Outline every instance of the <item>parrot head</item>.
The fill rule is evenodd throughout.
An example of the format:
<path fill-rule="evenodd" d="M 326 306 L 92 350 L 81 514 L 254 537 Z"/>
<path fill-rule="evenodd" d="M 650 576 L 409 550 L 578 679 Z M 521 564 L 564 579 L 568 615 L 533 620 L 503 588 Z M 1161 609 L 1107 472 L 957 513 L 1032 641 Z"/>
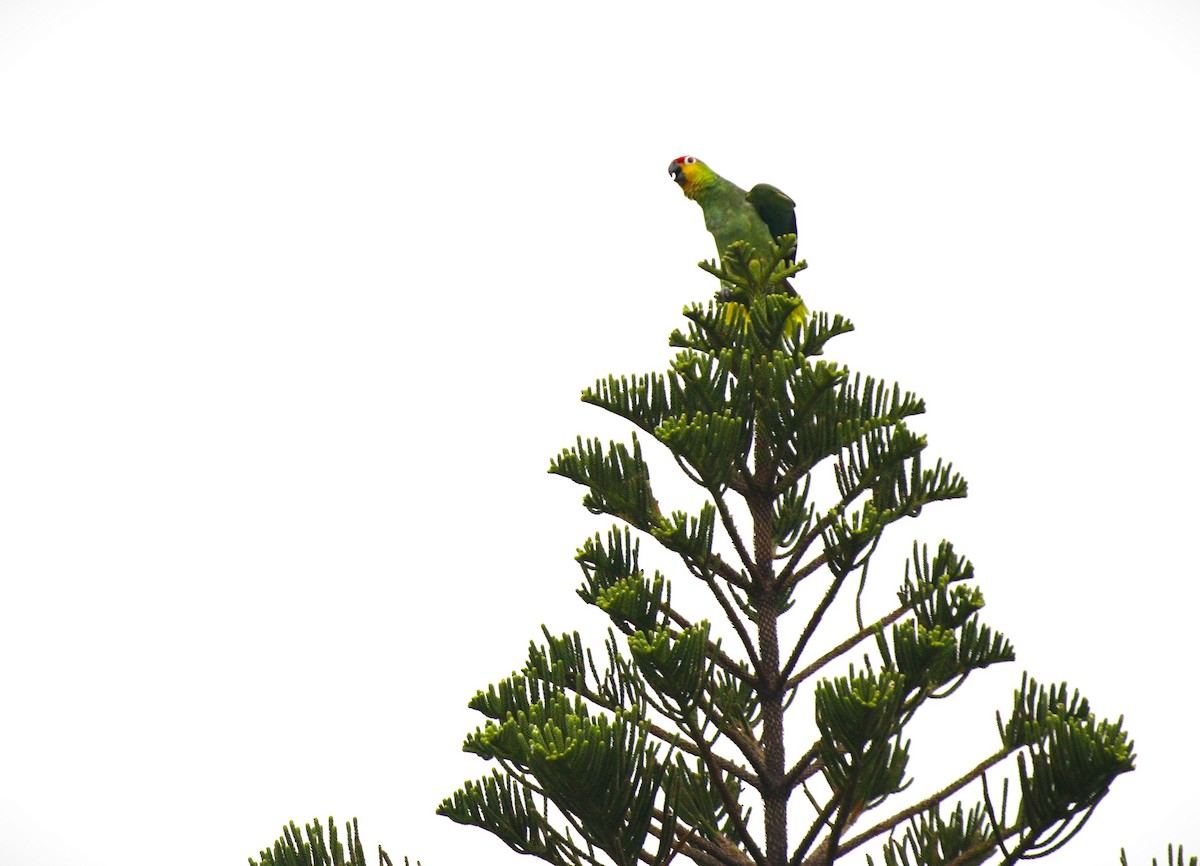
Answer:
<path fill-rule="evenodd" d="M 705 163 L 692 156 L 686 155 L 677 158 L 668 165 L 668 172 L 673 180 L 677 183 L 688 198 L 694 198 L 698 189 L 703 187 L 715 176 Z"/>

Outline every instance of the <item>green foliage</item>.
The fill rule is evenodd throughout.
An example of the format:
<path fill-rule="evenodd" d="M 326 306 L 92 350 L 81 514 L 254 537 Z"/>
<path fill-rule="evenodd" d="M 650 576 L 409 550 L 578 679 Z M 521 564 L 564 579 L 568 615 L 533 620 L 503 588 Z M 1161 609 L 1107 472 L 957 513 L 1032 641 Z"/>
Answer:
<path fill-rule="evenodd" d="M 969 866 L 983 862 L 989 856 L 993 846 L 989 842 L 992 834 L 981 803 L 965 814 L 960 802 L 947 820 L 942 818 L 939 805 L 935 805 L 929 810 L 914 817 L 899 838 L 893 837 L 883 849 L 884 866 L 913 866 L 918 863 L 927 866 L 946 866 L 950 864 Z M 873 866 L 874 860 L 867 854 L 867 866 Z"/>
<path fill-rule="evenodd" d="M 648 832 L 654 800 L 661 792 L 665 767 L 657 759 L 658 745 L 649 742 L 644 731 L 620 717 L 610 721 L 603 713 L 593 717 L 582 699 L 551 692 L 541 701 L 529 701 L 526 709 L 506 712 L 501 722 L 490 721 L 467 740 L 464 749 L 515 769 L 527 788 L 546 797 L 565 814 L 575 817 L 575 828 L 589 844 L 607 853 L 617 864 L 632 864 L 631 853 L 640 850 Z M 464 823 L 474 823 L 475 815 L 465 802 L 463 808 L 448 814 Z"/>
<path fill-rule="evenodd" d="M 1200 859 L 1194 856 L 1185 861 L 1185 857 L 1182 845 L 1177 848 L 1169 844 L 1166 866 L 1198 866 Z M 1123 848 L 1120 855 L 1120 862 L 1121 866 L 1128 866 L 1128 862 Z M 1156 858 L 1152 860 L 1152 866 L 1157 866 L 1158 862 Z"/>
<path fill-rule="evenodd" d="M 311 823 L 305 825 L 303 836 L 293 821 L 283 828 L 283 836 L 275 842 L 272 848 L 260 852 L 260 859 L 249 858 L 250 866 L 368 866 L 360 839 L 356 818 L 345 824 L 346 836 L 349 852 L 339 840 L 337 826 L 333 818 L 328 818 L 328 843 L 321 824 L 315 817 Z M 378 866 L 392 866 L 392 861 L 380 845 L 378 849 Z M 407 856 L 403 862 L 408 866 L 409 862 Z"/>
<path fill-rule="evenodd" d="M 440 814 L 488 830 L 515 850 L 555 864 L 665 864 L 677 858 L 706 866 L 824 866 L 873 844 L 887 866 L 1012 862 L 1054 851 L 1080 829 L 1118 776 L 1133 769 L 1133 748 L 1121 725 L 1096 718 L 1080 695 L 1023 677 L 1007 720 L 997 715 L 996 751 L 969 758 L 959 778 L 937 784 L 915 776 L 919 751 L 907 737 L 908 725 L 929 701 L 949 697 L 968 677 L 1016 658 L 1009 640 L 980 619 L 985 604 L 971 563 L 944 540 L 931 550 L 917 542 L 897 579 L 897 607 L 866 613 L 863 593 L 884 533 L 932 505 L 966 496 L 967 484 L 950 463 L 927 457 L 927 439 L 910 426 L 926 407 L 917 395 L 824 358 L 831 341 L 854 330 L 843 317 L 809 313 L 786 281 L 806 266 L 793 262 L 795 238 L 787 235 L 763 254 L 735 242 L 720 262 L 701 265 L 723 284 L 717 300 L 685 309 L 687 326 L 669 339 L 679 352 L 665 373 L 601 378 L 582 399 L 628 421 L 700 489 L 703 502 L 692 512 L 660 507 L 638 434 L 627 445 L 580 439 L 551 462 L 550 470 L 585 487 L 584 507 L 620 522 L 584 541 L 576 557 L 584 578 L 577 595 L 610 622 L 602 655 L 593 656 L 576 632 L 554 636 L 546 627 L 523 667 L 469 701 L 487 720 L 463 745 L 498 768 L 441 802 Z M 669 575 L 676 572 L 699 588 L 710 604 L 695 617 L 677 603 Z M 857 586 L 853 619 L 831 641 L 834 603 Z M 649 540 L 672 567 L 647 571 L 641 563 L 639 543 Z M 797 756 L 784 748 L 815 724 L 810 746 Z M 847 663 L 851 652 L 863 652 L 863 665 Z"/>
<path fill-rule="evenodd" d="M 595 514 L 609 514 L 623 520 L 638 529 L 648 530 L 658 525 L 662 519 L 650 488 L 649 469 L 642 457 L 639 443 L 634 435 L 632 450 L 612 442 L 606 452 L 597 438 L 586 443 L 580 438 L 575 449 L 566 449 L 552 465 L 551 471 L 589 487 L 591 491 L 585 498 L 584 506 Z"/>
<path fill-rule="evenodd" d="M 903 676 L 892 671 L 857 673 L 851 668 L 849 676 L 823 681 L 817 685 L 815 700 L 816 715 L 820 736 L 818 753 L 824 778 L 833 794 L 837 809 L 849 822 L 861 812 L 903 788 L 905 772 L 909 757 L 908 746 L 899 742 L 900 717 L 904 707 Z"/>

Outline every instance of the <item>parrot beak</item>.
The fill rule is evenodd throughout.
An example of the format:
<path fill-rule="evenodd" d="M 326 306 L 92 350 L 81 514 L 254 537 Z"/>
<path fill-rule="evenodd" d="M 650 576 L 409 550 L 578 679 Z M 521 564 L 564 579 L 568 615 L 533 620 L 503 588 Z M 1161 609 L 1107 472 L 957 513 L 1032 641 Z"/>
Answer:
<path fill-rule="evenodd" d="M 683 172 L 682 166 L 676 161 L 672 161 L 669 165 L 668 169 L 668 173 L 676 183 L 682 186 L 687 182 Z"/>

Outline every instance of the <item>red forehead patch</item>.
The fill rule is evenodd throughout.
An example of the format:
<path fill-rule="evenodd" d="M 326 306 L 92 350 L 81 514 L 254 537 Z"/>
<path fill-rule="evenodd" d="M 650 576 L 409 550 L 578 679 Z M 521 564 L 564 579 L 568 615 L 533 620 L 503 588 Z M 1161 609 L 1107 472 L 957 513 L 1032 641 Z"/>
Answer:
<path fill-rule="evenodd" d="M 683 164 L 688 157 L 686 154 L 675 159 L 674 162 L 679 164 Z"/>

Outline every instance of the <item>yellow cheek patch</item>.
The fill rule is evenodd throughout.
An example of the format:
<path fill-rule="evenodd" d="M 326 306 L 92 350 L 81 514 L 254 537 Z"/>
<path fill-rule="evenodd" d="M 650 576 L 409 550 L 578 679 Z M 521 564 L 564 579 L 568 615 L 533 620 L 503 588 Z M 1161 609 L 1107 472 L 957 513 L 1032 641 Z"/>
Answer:
<path fill-rule="evenodd" d="M 693 198 L 696 187 L 697 171 L 695 164 L 685 164 L 681 166 L 684 182 L 681 187 L 685 195 L 689 198 Z"/>

